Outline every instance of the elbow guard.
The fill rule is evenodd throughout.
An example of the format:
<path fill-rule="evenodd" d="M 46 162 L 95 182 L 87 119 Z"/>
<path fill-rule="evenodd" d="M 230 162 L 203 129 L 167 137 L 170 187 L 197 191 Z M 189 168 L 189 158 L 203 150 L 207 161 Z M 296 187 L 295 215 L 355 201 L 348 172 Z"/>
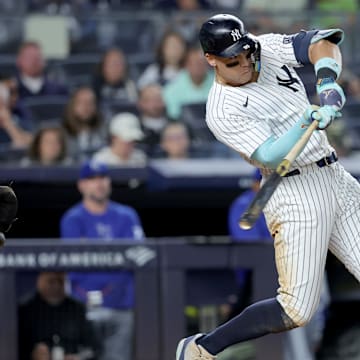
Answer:
<path fill-rule="evenodd" d="M 306 64 L 310 64 L 310 60 L 308 54 L 308 49 L 310 45 L 319 41 L 325 39 L 337 45 L 340 45 L 344 38 L 344 34 L 343 30 L 339 29 L 328 29 L 326 30 L 315 30 L 307 31 L 303 30 L 293 36 L 293 45 L 295 56 L 298 62 L 304 65 Z"/>

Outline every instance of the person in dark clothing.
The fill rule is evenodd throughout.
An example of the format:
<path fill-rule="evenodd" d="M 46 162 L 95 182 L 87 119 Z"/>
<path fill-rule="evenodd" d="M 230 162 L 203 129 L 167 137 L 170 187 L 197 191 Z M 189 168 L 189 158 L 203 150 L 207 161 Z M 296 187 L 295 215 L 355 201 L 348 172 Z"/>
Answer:
<path fill-rule="evenodd" d="M 37 279 L 36 293 L 29 299 L 19 305 L 18 313 L 19 329 L 19 360 L 50 360 L 55 345 L 62 350 L 66 359 L 96 359 L 97 347 L 91 325 L 86 318 L 84 305 L 71 297 L 65 294 L 65 274 L 61 272 L 41 272 Z"/>
<path fill-rule="evenodd" d="M 115 48 L 111 48 L 104 53 L 100 62 L 98 65 L 98 69 L 93 81 L 93 88 L 100 103 L 101 102 L 112 102 L 135 103 L 137 99 L 137 91 L 135 83 L 130 76 L 126 57 L 122 50 Z"/>
<path fill-rule="evenodd" d="M 19 96 L 22 99 L 36 96 L 53 95 L 68 95 L 68 89 L 62 84 L 49 80 L 46 75 L 46 65 L 40 45 L 36 42 L 32 41 L 28 41 L 23 43 L 20 47 L 17 55 L 16 64 L 18 72 L 17 77 Z"/>

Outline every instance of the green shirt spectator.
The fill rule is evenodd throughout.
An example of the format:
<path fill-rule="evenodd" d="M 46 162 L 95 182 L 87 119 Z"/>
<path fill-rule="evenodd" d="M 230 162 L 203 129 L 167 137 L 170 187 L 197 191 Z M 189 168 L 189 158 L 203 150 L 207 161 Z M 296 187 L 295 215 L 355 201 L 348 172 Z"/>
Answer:
<path fill-rule="evenodd" d="M 200 49 L 190 49 L 186 57 L 185 69 L 179 73 L 176 78 L 165 86 L 163 90 L 163 95 L 169 117 L 176 120 L 180 118 L 181 114 L 181 107 L 187 104 L 204 102 L 205 104 L 210 89 L 214 80 L 213 72 L 210 72 L 208 65 L 204 60 L 203 54 Z"/>

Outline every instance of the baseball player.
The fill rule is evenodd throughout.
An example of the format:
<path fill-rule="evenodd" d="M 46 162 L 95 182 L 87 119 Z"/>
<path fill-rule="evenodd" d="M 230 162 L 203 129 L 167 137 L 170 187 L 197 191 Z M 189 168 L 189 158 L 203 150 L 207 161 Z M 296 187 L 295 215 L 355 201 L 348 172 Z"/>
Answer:
<path fill-rule="evenodd" d="M 268 334 L 284 331 L 307 324 L 318 306 L 327 252 L 329 248 L 359 281 L 360 279 L 360 185 L 341 165 L 323 130 L 336 118 L 340 117 L 345 98 L 343 91 L 336 81 L 343 67 L 339 46 L 343 38 L 343 31 L 339 29 L 301 31 L 293 35 L 267 34 L 256 37 L 247 32 L 242 21 L 235 16 L 219 13 L 203 23 L 200 32 L 200 41 L 208 63 L 215 69 L 215 80 L 209 93 L 206 112 L 206 122 L 218 140 L 233 148 L 245 159 L 260 168 L 265 179 L 299 139 L 313 119 L 319 120 L 319 125 L 264 209 L 267 224 L 274 239 L 275 254 L 279 280 L 279 288 L 276 297 L 252 304 L 241 313 L 207 334 L 197 334 L 181 340 L 177 346 L 176 360 L 205 360 L 215 359 L 217 354 L 231 345 Z M 320 107 L 316 111 L 310 106 L 303 84 L 293 68 L 312 63 L 317 79 L 316 89 L 320 100 Z"/>

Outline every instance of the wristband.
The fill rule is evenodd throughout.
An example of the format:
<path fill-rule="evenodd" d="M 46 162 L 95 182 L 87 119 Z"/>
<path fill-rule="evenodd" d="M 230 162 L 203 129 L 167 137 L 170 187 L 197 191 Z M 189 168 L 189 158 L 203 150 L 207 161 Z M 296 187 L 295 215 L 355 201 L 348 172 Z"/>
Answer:
<path fill-rule="evenodd" d="M 335 77 L 334 80 L 336 80 L 339 76 L 341 72 L 342 68 L 341 64 L 338 64 L 335 59 L 329 57 L 325 57 L 320 59 L 314 64 L 314 67 L 317 78 L 329 77 L 333 77 L 335 73 Z"/>

